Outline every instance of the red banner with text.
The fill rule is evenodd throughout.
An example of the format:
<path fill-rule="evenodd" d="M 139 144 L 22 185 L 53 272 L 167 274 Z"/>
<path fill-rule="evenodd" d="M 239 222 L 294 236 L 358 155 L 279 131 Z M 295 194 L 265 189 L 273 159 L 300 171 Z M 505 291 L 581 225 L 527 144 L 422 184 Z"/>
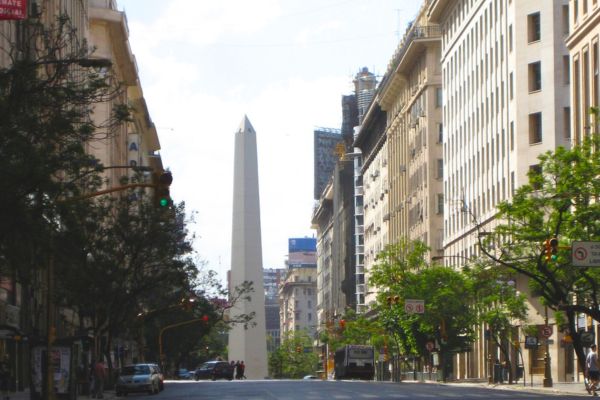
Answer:
<path fill-rule="evenodd" d="M 27 0 L 0 0 L 0 20 L 21 20 L 27 18 Z"/>

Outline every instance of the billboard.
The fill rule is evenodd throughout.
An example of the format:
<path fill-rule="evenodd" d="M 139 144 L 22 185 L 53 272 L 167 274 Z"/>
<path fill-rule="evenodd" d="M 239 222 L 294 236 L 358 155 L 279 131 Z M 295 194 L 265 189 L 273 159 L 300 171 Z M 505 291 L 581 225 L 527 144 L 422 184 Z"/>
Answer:
<path fill-rule="evenodd" d="M 316 238 L 290 238 L 288 241 L 288 252 L 291 258 L 291 253 L 304 252 L 316 252 Z"/>
<path fill-rule="evenodd" d="M 27 18 L 27 0 L 0 0 L 0 20 L 21 20 Z"/>

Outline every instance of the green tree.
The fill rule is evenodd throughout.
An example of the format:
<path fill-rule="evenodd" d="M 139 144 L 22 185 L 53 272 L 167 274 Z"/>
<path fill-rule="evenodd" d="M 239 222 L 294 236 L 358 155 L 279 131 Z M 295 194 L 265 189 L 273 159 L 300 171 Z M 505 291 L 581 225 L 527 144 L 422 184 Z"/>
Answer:
<path fill-rule="evenodd" d="M 10 65 L 0 69 L 0 169 L 3 173 L 3 190 L 0 201 L 0 267 L 12 271 L 26 284 L 32 279 L 34 271 L 46 265 L 39 260 L 48 260 L 51 244 L 49 237 L 60 225 L 57 214 L 59 199 L 79 193 L 98 180 L 95 174 L 81 174 L 82 170 L 95 169 L 96 161 L 85 152 L 85 144 L 112 136 L 114 132 L 128 117 L 127 105 L 115 103 L 113 115 L 107 121 L 96 121 L 92 116 L 94 104 L 120 99 L 121 89 L 109 70 L 94 67 L 93 55 L 84 42 L 79 42 L 79 36 L 67 17 L 59 17 L 55 24 L 45 27 L 34 21 L 23 21 L 18 36 L 2 38 L 7 45 L 0 51 L 11 60 Z"/>
<path fill-rule="evenodd" d="M 600 237 L 600 204 L 597 200 L 600 195 L 600 152 L 600 140 L 598 134 L 592 134 L 580 144 L 568 149 L 561 147 L 541 155 L 537 167 L 529 170 L 529 183 L 520 187 L 513 196 L 512 201 L 499 204 L 497 218 L 500 223 L 491 235 L 481 240 L 480 245 L 484 254 L 498 266 L 503 266 L 527 280 L 532 294 L 540 297 L 542 303 L 556 312 L 557 321 L 565 331 L 572 336 L 576 353 L 582 368 L 584 360 L 584 353 L 576 323 L 577 313 L 584 313 L 599 321 L 600 317 L 598 292 L 600 275 L 599 269 L 573 267 L 570 256 L 571 241 L 598 241 Z M 559 243 L 557 254 L 547 259 L 544 241 L 556 237 Z"/>
<path fill-rule="evenodd" d="M 279 348 L 269 354 L 269 365 L 270 375 L 276 378 L 283 378 L 298 379 L 309 374 L 314 374 L 317 368 L 319 360 L 319 355 L 312 351 L 312 341 L 308 334 L 302 330 L 298 332 L 290 332 L 282 338 L 281 344 Z M 305 349 L 311 350 L 305 353 Z"/>
<path fill-rule="evenodd" d="M 401 354 L 408 356 L 419 356 L 426 360 L 429 355 L 425 344 L 430 341 L 436 343 L 439 350 L 442 378 L 446 379 L 449 364 L 453 353 L 464 351 L 475 339 L 475 328 L 477 321 L 477 310 L 472 306 L 475 300 L 474 291 L 474 282 L 471 276 L 454 269 L 437 265 L 428 265 L 426 261 L 428 249 L 421 241 L 411 242 L 405 240 L 395 245 L 388 246 L 378 255 L 376 263 L 371 272 L 369 283 L 379 289 L 376 309 L 378 318 L 385 329 L 394 340 Z M 415 299 L 424 300 L 425 310 L 422 314 L 405 312 L 406 299 Z"/>

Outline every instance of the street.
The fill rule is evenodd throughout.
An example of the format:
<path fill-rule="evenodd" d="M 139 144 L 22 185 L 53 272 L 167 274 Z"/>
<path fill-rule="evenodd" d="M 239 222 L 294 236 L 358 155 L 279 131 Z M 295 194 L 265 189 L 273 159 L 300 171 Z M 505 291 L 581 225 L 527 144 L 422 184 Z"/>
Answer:
<path fill-rule="evenodd" d="M 218 399 L 222 400 L 275 399 L 289 400 L 352 399 L 516 399 L 542 399 L 546 398 L 567 399 L 576 399 L 587 396 L 583 390 L 581 396 L 523 391 L 516 387 L 509 390 L 503 390 L 471 386 L 459 386 L 425 383 L 406 382 L 399 384 L 395 383 L 348 381 L 267 381 L 251 381 L 198 381 L 169 381 L 165 383 L 165 390 L 159 394 L 154 396 L 130 394 L 130 398 L 178 399 Z"/>

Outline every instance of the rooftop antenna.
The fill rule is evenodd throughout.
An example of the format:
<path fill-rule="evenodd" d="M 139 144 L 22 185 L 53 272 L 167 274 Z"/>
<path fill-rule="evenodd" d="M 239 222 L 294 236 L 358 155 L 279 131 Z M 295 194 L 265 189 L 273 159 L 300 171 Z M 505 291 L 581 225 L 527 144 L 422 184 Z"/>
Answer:
<path fill-rule="evenodd" d="M 401 13 L 402 9 L 396 9 L 397 17 L 397 28 L 395 32 L 397 37 L 397 41 L 400 42 L 401 38 L 401 31 L 400 27 L 401 17 Z"/>

